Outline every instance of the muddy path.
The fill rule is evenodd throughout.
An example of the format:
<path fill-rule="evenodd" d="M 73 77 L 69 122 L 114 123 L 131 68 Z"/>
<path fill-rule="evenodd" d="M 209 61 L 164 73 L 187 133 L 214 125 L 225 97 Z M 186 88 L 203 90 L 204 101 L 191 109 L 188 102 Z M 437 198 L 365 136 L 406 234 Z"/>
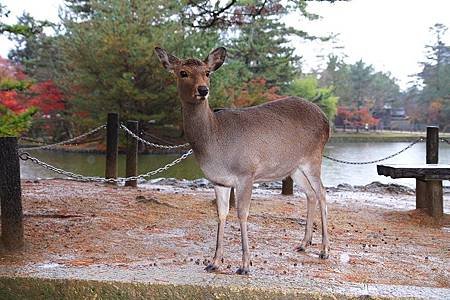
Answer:
<path fill-rule="evenodd" d="M 149 271 L 186 269 L 190 272 L 204 272 L 203 268 L 215 253 L 216 215 L 213 190 L 204 188 L 182 188 L 165 185 L 146 185 L 136 189 L 91 183 L 83 183 L 61 180 L 22 182 L 26 248 L 19 253 L 11 254 L 0 249 L 0 268 L 41 269 L 108 266 L 125 270 L 139 269 Z M 304 233 L 306 214 L 306 201 L 303 194 L 296 192 L 296 196 L 281 196 L 278 191 L 265 192 L 257 189 L 253 196 L 249 220 L 249 234 L 252 260 L 251 277 L 276 276 L 287 280 L 301 278 L 339 283 L 365 283 L 450 288 L 450 217 L 448 210 L 450 195 L 445 195 L 446 214 L 441 222 L 436 222 L 421 211 L 413 210 L 415 196 L 410 193 L 397 193 L 331 190 L 327 191 L 331 248 L 330 258 L 326 261 L 318 258 L 321 232 L 319 214 L 315 219 L 313 244 L 304 254 L 292 250 L 299 244 Z M 235 210 L 231 209 L 225 231 L 224 263 L 220 273 L 233 275 L 239 265 L 241 258 L 239 227 Z"/>

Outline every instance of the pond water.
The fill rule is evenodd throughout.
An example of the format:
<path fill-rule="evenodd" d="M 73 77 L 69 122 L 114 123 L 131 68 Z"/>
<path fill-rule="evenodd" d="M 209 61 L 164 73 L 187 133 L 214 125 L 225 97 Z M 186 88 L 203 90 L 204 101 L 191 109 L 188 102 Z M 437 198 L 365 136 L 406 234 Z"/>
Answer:
<path fill-rule="evenodd" d="M 415 187 L 415 179 L 394 179 L 377 175 L 376 164 L 366 165 L 350 165 L 337 163 L 324 158 L 322 169 L 322 178 L 325 186 L 335 186 L 341 183 L 347 183 L 353 185 L 364 185 L 376 181 L 387 183 L 396 183 Z M 104 176 L 105 160 L 104 155 L 98 154 L 44 151 L 30 151 L 30 154 L 50 164 L 68 171 L 85 175 L 96 176 Z M 406 147 L 409 143 L 398 142 L 378 143 L 336 143 L 327 144 L 325 154 L 329 156 L 344 160 L 355 161 L 355 162 L 373 160 L 385 157 Z M 204 177 L 193 157 L 190 157 L 181 163 L 154 177 L 169 177 L 189 179 L 194 179 Z M 425 143 L 419 143 L 396 157 L 382 163 L 416 164 L 425 162 Z M 139 174 L 156 169 L 174 160 L 179 155 L 139 155 Z M 50 178 L 61 178 L 62 176 L 28 162 L 21 161 L 21 173 L 23 179 Z M 441 163 L 450 164 L 450 145 L 441 142 L 439 157 Z M 125 155 L 119 155 L 119 176 L 125 176 Z M 450 184 L 447 180 L 444 185 L 449 186 Z"/>

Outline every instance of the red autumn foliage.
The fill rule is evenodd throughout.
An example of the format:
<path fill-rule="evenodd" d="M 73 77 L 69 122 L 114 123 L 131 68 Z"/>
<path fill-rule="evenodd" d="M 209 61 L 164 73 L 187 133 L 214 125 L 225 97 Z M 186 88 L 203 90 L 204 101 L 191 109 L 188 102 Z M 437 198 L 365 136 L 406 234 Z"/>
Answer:
<path fill-rule="evenodd" d="M 65 106 L 63 100 L 63 96 L 61 92 L 52 81 L 46 81 L 35 84 L 30 87 L 29 92 L 32 96 L 28 102 L 31 106 L 38 107 L 41 112 L 45 114 L 51 114 L 52 112 L 64 110 Z"/>
<path fill-rule="evenodd" d="M 351 110 L 345 107 L 338 107 L 336 121 L 337 125 L 344 125 L 354 127 L 362 127 L 366 125 L 371 126 L 377 126 L 380 120 L 373 117 L 370 113 L 368 108 L 362 108 L 358 110 L 357 109 Z"/>
<path fill-rule="evenodd" d="M 443 108 L 443 105 L 441 101 L 439 100 L 435 100 L 430 103 L 428 109 L 428 122 L 433 123 L 438 123 L 440 118 L 441 112 Z"/>
<path fill-rule="evenodd" d="M 27 109 L 27 107 L 18 101 L 18 93 L 15 91 L 0 91 L 0 104 L 3 105 L 9 109 L 16 113 L 21 113 Z"/>
<path fill-rule="evenodd" d="M 354 112 L 354 116 L 358 125 L 360 126 L 364 126 L 366 124 L 369 126 L 374 126 L 378 125 L 379 121 L 379 119 L 374 118 L 370 113 L 368 109 L 369 108 L 362 108 L 358 110 L 357 110 Z"/>
<path fill-rule="evenodd" d="M 268 101 L 273 101 L 284 97 L 278 94 L 279 87 L 275 86 L 271 87 L 267 87 L 267 80 L 263 78 L 255 78 L 246 83 L 241 91 L 239 95 L 233 102 L 234 106 L 239 107 L 246 107 L 262 103 Z"/>
<path fill-rule="evenodd" d="M 40 82 L 29 85 L 25 85 L 27 88 L 23 90 L 13 89 L 8 84 L 8 88 L 4 90 L 0 90 L 0 103 L 14 112 L 19 113 L 24 111 L 30 107 L 37 107 L 41 113 L 48 115 L 65 109 L 65 104 L 63 100 L 63 95 L 53 82 L 49 80 L 49 81 Z M 22 71 L 19 66 L 13 64 L 9 61 L 0 57 L 0 83 L 10 82 L 16 82 L 18 86 L 23 81 L 29 80 L 27 77 Z"/>
<path fill-rule="evenodd" d="M 345 107 L 340 106 L 337 110 L 337 117 L 341 118 L 343 120 L 350 120 L 352 114 L 350 110 L 349 110 Z"/>

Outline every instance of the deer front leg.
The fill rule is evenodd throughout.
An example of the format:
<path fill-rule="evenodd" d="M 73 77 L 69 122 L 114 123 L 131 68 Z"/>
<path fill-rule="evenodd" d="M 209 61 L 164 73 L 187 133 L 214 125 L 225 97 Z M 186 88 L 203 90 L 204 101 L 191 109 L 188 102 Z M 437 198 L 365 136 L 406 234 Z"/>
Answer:
<path fill-rule="evenodd" d="M 245 275 L 249 274 L 250 258 L 247 229 L 247 221 L 248 217 L 252 191 L 253 179 L 248 179 L 240 181 L 236 188 L 237 206 L 238 217 L 240 225 L 241 232 L 242 254 L 242 264 L 236 273 L 241 275 Z"/>
<path fill-rule="evenodd" d="M 328 229 L 327 218 L 327 207 L 325 194 L 325 190 L 322 185 L 321 183 L 320 185 L 321 189 L 320 190 L 319 207 L 320 207 L 322 226 L 322 249 L 319 255 L 319 257 L 323 259 L 327 259 L 329 256 L 329 245 L 328 232 L 327 227 Z"/>
<path fill-rule="evenodd" d="M 231 188 L 219 186 L 215 186 L 214 188 L 216 196 L 216 203 L 218 218 L 218 223 L 217 236 L 216 249 L 213 261 L 204 269 L 208 272 L 212 272 L 218 269 L 222 261 L 223 257 L 223 243 L 224 229 L 226 221 L 227 216 L 229 211 L 229 201 Z"/>

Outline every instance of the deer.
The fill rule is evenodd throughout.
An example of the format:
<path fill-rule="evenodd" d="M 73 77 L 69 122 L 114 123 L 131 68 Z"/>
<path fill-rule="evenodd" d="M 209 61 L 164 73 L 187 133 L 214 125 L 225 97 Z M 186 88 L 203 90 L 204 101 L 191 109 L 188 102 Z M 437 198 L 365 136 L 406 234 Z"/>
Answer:
<path fill-rule="evenodd" d="M 155 51 L 163 67 L 175 76 L 179 97 L 181 101 L 184 136 L 191 146 L 195 157 L 206 178 L 214 185 L 218 221 L 216 247 L 213 259 L 204 269 L 208 272 L 218 271 L 223 260 L 224 234 L 226 219 L 229 212 L 229 201 L 231 188 L 235 189 L 237 215 L 241 232 L 242 262 L 236 273 L 242 275 L 249 275 L 250 257 L 247 228 L 253 183 L 275 181 L 291 176 L 297 186 L 302 187 L 307 199 L 307 218 L 304 238 L 294 250 L 303 252 L 312 243 L 313 221 L 315 210 L 318 202 L 320 208 L 322 229 L 322 242 L 319 258 L 326 260 L 329 256 L 329 242 L 327 228 L 327 217 L 326 194 L 321 178 L 321 166 L 324 147 L 329 138 L 330 128 L 327 117 L 317 105 L 298 97 L 288 96 L 281 99 L 246 108 L 230 108 L 214 112 L 209 105 L 210 79 L 213 73 L 223 65 L 227 52 L 222 46 L 214 50 L 203 60 L 193 58 L 181 59 L 156 46 Z"/>

